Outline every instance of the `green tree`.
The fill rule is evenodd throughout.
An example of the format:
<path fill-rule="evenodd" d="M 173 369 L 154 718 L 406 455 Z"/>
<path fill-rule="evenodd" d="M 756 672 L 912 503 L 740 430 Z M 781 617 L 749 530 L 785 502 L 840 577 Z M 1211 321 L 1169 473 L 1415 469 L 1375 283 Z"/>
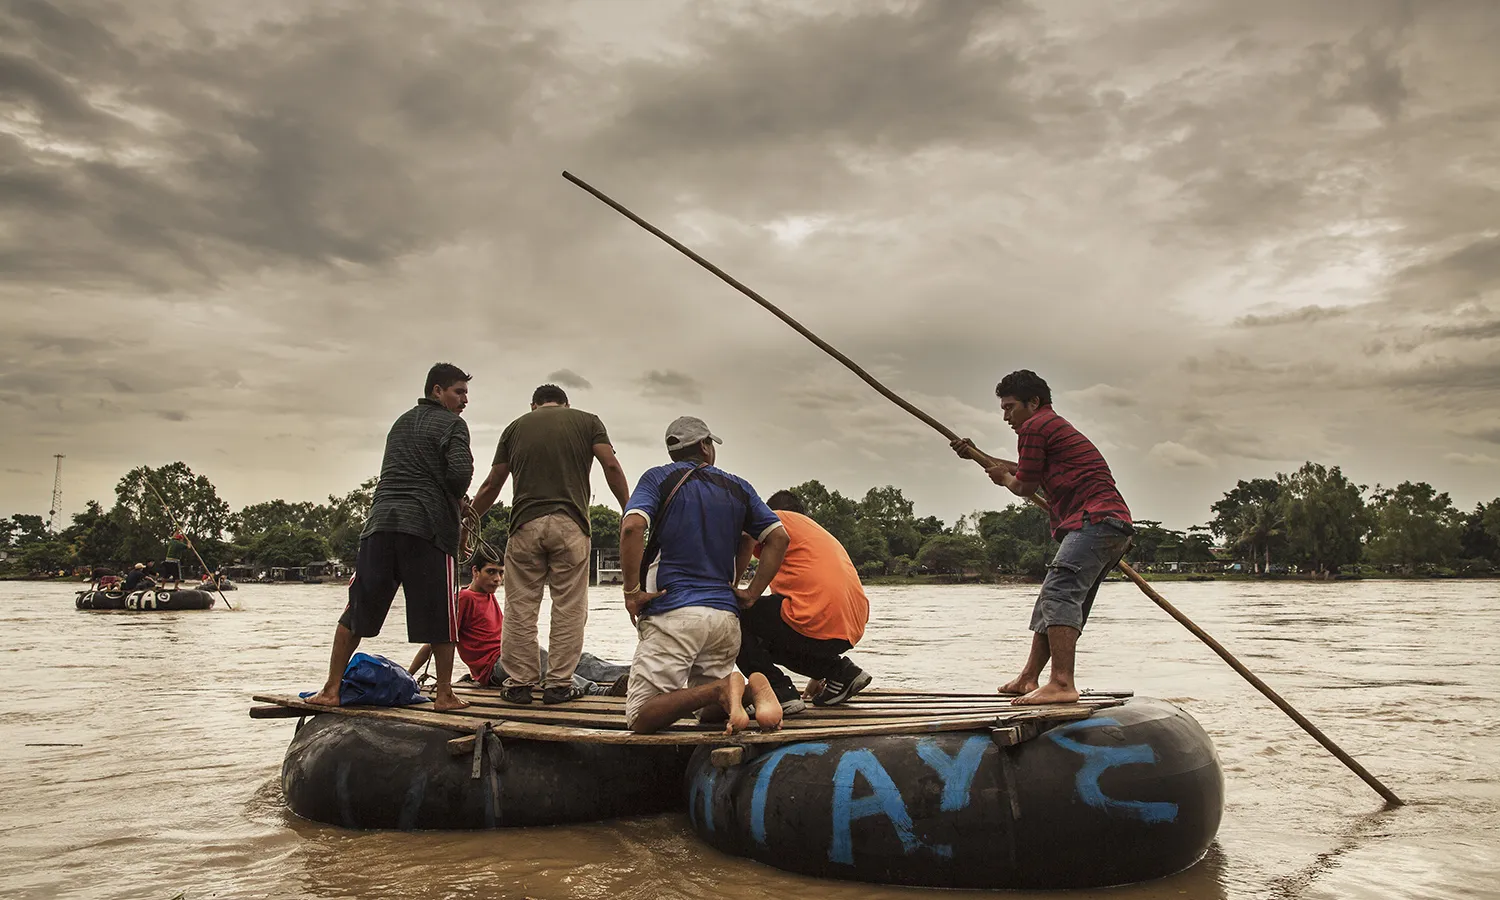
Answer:
<path fill-rule="evenodd" d="M 809 516 L 847 547 L 849 541 L 852 537 L 857 519 L 857 504 L 836 491 L 829 492 L 818 480 L 811 480 L 790 489 L 802 502 Z"/>
<path fill-rule="evenodd" d="M 1285 521 L 1287 547 L 1291 559 L 1308 570 L 1319 573 L 1336 573 L 1340 567 L 1359 561 L 1362 549 L 1362 540 L 1368 528 L 1368 514 L 1363 497 L 1364 487 L 1353 484 L 1338 468 L 1307 462 L 1292 475 L 1277 475 L 1282 487 L 1281 504 Z"/>
<path fill-rule="evenodd" d="M 323 531 L 328 525 L 328 510 L 307 501 L 291 503 L 280 499 L 276 499 L 246 506 L 229 518 L 228 527 L 234 534 L 237 541 L 246 542 L 275 526 L 286 525 L 301 529 Z"/>
<path fill-rule="evenodd" d="M 913 555 L 919 552 L 924 540 L 916 525 L 912 502 L 906 499 L 899 488 L 891 485 L 876 488 L 871 488 L 857 505 L 856 512 L 859 522 L 868 523 L 878 529 L 882 535 L 887 548 L 887 555 Z"/>
<path fill-rule="evenodd" d="M 1486 574 L 1500 567 L 1500 497 L 1487 504 L 1479 502 L 1474 510 L 1465 516 L 1460 533 L 1460 555 L 1463 559 L 1465 571 L 1477 574 Z"/>
<path fill-rule="evenodd" d="M 918 563 L 932 572 L 961 575 L 966 569 L 982 569 L 986 562 L 986 548 L 983 540 L 976 534 L 942 534 L 930 538 L 922 548 L 918 557 Z"/>
<path fill-rule="evenodd" d="M 1237 562 L 1248 562 L 1253 569 L 1264 555 L 1265 566 L 1269 568 L 1271 545 L 1280 541 L 1282 528 L 1280 504 L 1281 484 L 1277 479 L 1258 478 L 1247 481 L 1238 479 L 1236 486 L 1211 506 L 1213 517 L 1207 526 L 1215 535 L 1235 552 Z M 1247 534 L 1254 536 L 1247 541 Z"/>
<path fill-rule="evenodd" d="M 1236 552 L 1236 559 L 1240 561 L 1249 560 L 1253 571 L 1259 565 L 1262 573 L 1269 573 L 1272 562 L 1272 551 L 1281 549 L 1286 545 L 1285 507 L 1282 503 L 1257 500 L 1240 507 L 1232 523 L 1229 538 L 1230 545 Z"/>
<path fill-rule="evenodd" d="M 127 531 L 121 552 L 129 559 L 159 558 L 162 541 L 174 531 L 173 515 L 194 542 L 221 538 L 230 521 L 229 505 L 218 497 L 215 488 L 206 477 L 194 474 L 184 462 L 174 462 L 157 469 L 142 465 L 127 473 L 116 486 L 116 507 L 122 510 L 121 526 Z M 170 512 L 163 506 L 162 499 L 170 506 Z"/>
<path fill-rule="evenodd" d="M 114 510 L 106 512 L 97 501 L 89 500 L 84 511 L 73 515 L 73 524 L 60 534 L 60 538 L 73 546 L 78 563 L 90 565 L 117 565 L 123 562 L 122 550 L 128 530 L 120 524 L 124 513 Z"/>
<path fill-rule="evenodd" d="M 621 514 L 611 506 L 597 504 L 589 506 L 589 513 L 592 548 L 618 552 L 621 521 Z"/>
<path fill-rule="evenodd" d="M 508 541 L 509 521 L 509 511 L 501 502 L 497 502 L 481 519 L 481 538 L 502 561 Z M 618 517 L 615 524 L 616 532 L 616 547 L 618 547 Z M 593 546 L 604 546 L 597 543 Z"/>
<path fill-rule="evenodd" d="M 47 529 L 45 520 L 41 515 L 16 514 L 11 517 L 12 525 L 10 529 L 14 546 L 18 548 L 32 544 L 48 541 L 51 536 Z"/>
<path fill-rule="evenodd" d="M 19 554 L 21 567 L 28 573 L 51 574 L 71 569 L 75 562 L 75 555 L 71 547 L 63 541 L 54 539 L 29 543 Z"/>
<path fill-rule="evenodd" d="M 1186 534 L 1182 546 L 1182 562 L 1191 563 L 1200 563 L 1211 562 L 1216 559 L 1213 549 L 1213 543 L 1210 526 L 1205 525 L 1191 527 Z"/>
<path fill-rule="evenodd" d="M 987 559 L 992 569 L 1004 572 L 1033 575 L 1045 570 L 1045 560 L 1055 553 L 1056 545 L 1051 536 L 1051 529 L 1047 511 L 1032 504 L 1014 503 L 1001 510 L 981 512 L 977 520 L 977 533 L 985 544 Z"/>
<path fill-rule="evenodd" d="M 1177 550 L 1183 542 L 1183 533 L 1163 528 L 1161 521 L 1138 519 L 1134 523 L 1134 536 L 1132 545 L 1127 554 L 1127 559 L 1134 564 L 1153 564 L 1159 562 L 1177 561 Z"/>
<path fill-rule="evenodd" d="M 927 516 L 915 520 L 914 525 L 918 533 L 922 538 L 924 542 L 929 538 L 946 531 L 946 527 L 942 520 L 935 516 Z"/>
<path fill-rule="evenodd" d="M 1376 487 L 1371 500 L 1371 536 L 1366 546 L 1366 555 L 1370 562 L 1382 568 L 1412 572 L 1422 568 L 1448 566 L 1459 553 L 1464 526 L 1463 518 L 1453 506 L 1447 493 L 1439 493 L 1428 483 L 1407 481 L 1391 489 Z"/>
<path fill-rule="evenodd" d="M 883 573 L 886 568 L 886 562 L 892 555 L 884 535 L 876 522 L 862 520 L 857 522 L 849 539 L 842 542 L 852 561 L 863 574 Z M 869 570 L 873 565 L 874 571 Z"/>
<path fill-rule="evenodd" d="M 329 559 L 331 551 L 325 538 L 318 533 L 286 524 L 273 526 L 257 535 L 249 546 L 250 555 L 263 566 L 296 567 Z"/>

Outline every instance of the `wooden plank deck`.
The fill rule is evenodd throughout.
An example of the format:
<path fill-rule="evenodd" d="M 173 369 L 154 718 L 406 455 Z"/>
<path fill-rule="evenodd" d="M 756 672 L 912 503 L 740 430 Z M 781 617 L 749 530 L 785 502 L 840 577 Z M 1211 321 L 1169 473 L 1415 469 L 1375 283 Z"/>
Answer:
<path fill-rule="evenodd" d="M 765 733 L 753 729 L 733 735 L 723 734 L 723 725 L 701 725 L 687 718 L 654 735 L 635 735 L 624 726 L 624 698 L 590 696 L 554 706 L 541 705 L 539 695 L 533 705 L 513 705 L 500 700 L 498 689 L 455 685 L 455 692 L 473 705 L 461 710 L 439 713 L 426 704 L 409 707 L 348 706 L 333 708 L 314 706 L 293 695 L 256 694 L 253 700 L 272 706 L 251 708 L 252 717 L 267 718 L 323 713 L 399 721 L 447 729 L 457 734 L 449 749 L 458 754 L 471 749 L 475 733 L 486 726 L 501 738 L 616 744 L 669 745 L 729 745 L 774 744 L 845 737 L 992 730 L 1001 743 L 1012 744 L 1053 725 L 1088 717 L 1096 711 L 1123 703 L 1131 691 L 1087 692 L 1078 703 L 1020 707 L 1011 705 L 1006 697 L 993 694 L 926 693 L 909 691 L 866 691 L 844 704 L 833 707 L 808 706 L 805 712 L 785 718 L 781 731 Z"/>

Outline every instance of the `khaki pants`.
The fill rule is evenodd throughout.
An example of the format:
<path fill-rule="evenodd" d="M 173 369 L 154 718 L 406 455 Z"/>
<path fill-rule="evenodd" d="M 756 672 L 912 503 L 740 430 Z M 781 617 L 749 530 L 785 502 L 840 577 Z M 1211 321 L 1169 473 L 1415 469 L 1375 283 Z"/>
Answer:
<path fill-rule="evenodd" d="M 537 627 L 544 586 L 549 588 L 552 605 L 548 666 L 543 687 L 568 687 L 582 652 L 588 609 L 588 565 L 591 541 L 574 519 L 561 511 L 530 520 L 509 537 L 505 555 L 504 593 L 504 620 L 502 628 L 502 657 L 507 675 L 506 686 L 535 685 L 539 682 L 540 662 Z"/>
<path fill-rule="evenodd" d="M 687 606 L 640 618 L 637 626 L 638 642 L 630 670 L 625 716 L 627 727 L 633 727 L 642 706 L 656 696 L 717 681 L 733 672 L 741 638 L 739 618 L 734 612 L 702 606 Z"/>

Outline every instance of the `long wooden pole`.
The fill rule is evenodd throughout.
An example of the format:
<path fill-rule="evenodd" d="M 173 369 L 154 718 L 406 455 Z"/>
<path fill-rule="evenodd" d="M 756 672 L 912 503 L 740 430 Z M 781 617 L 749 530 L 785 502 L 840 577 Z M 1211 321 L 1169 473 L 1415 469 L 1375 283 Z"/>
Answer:
<path fill-rule="evenodd" d="M 929 415 L 896 394 L 843 354 L 756 292 L 610 197 L 569 172 L 563 171 L 562 176 L 688 257 L 763 307 L 834 358 L 881 394 L 933 428 L 951 441 L 958 440 L 957 434 Z M 1150 599 L 1207 645 L 1245 679 L 1393 806 L 1404 805 L 1401 799 L 1244 665 L 1216 640 L 1152 588 L 1129 564 L 1121 560 L 1118 567 Z M 988 456 L 968 445 L 966 455 L 982 465 L 992 465 L 997 462 L 1009 466 L 1014 465 Z M 1032 501 L 1045 507 L 1045 501 L 1033 496 Z"/>
<path fill-rule="evenodd" d="M 161 504 L 176 528 L 178 533 L 183 535 L 184 541 L 199 562 L 205 573 L 209 571 L 209 567 L 198 552 L 190 537 L 163 496 L 157 489 L 148 476 L 143 475 L 143 479 Z M 228 608 L 236 609 L 224 594 L 216 579 L 215 584 L 215 590 Z M 179 585 L 181 574 L 179 570 Z"/>

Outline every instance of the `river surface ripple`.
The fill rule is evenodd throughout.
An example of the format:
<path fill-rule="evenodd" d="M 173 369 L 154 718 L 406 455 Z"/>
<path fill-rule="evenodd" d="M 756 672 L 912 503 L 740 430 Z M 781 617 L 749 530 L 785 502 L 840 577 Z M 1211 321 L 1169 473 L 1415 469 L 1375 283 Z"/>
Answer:
<path fill-rule="evenodd" d="M 736 900 L 950 897 L 954 894 L 804 878 L 719 854 L 696 841 L 680 814 L 578 826 L 457 833 L 353 832 L 303 821 L 284 810 L 279 791 L 279 768 L 294 722 L 247 718 L 250 693 L 312 688 L 318 683 L 344 592 L 337 586 L 249 586 L 229 595 L 243 610 L 169 613 L 80 612 L 67 584 L 0 583 L 0 896 L 11 898 L 356 898 L 724 898 Z M 1081 646 L 1080 684 L 1171 699 L 1196 716 L 1215 741 L 1226 773 L 1227 808 L 1217 843 L 1203 862 L 1178 876 L 1120 889 L 1035 896 L 1134 898 L 1417 898 L 1500 896 L 1500 581 L 1164 583 L 1159 588 L 1409 803 L 1394 811 L 1182 628 L 1126 583 L 1105 585 Z M 885 687 L 987 691 L 1014 673 L 1024 655 L 1033 586 L 872 587 L 873 622 L 854 656 Z M 588 650 L 628 661 L 634 640 L 615 588 L 592 590 Z M 385 632 L 363 648 L 405 662 L 411 654 L 399 601 Z"/>

